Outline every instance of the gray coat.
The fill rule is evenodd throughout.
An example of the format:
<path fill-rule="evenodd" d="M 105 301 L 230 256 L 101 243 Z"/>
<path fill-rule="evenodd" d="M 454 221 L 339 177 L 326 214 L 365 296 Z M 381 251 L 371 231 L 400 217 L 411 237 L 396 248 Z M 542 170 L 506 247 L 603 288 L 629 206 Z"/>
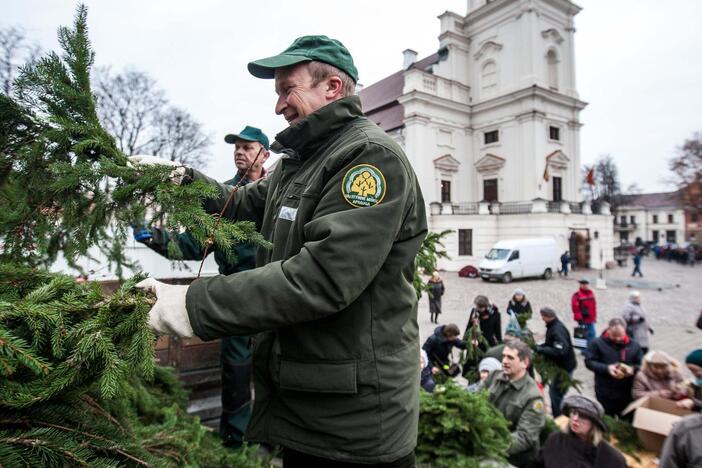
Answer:
<path fill-rule="evenodd" d="M 647 321 L 645 310 L 641 304 L 637 304 L 628 299 L 623 308 L 622 316 L 627 325 L 627 332 L 631 338 L 638 342 L 639 346 L 643 348 L 649 348 L 649 325 Z"/>
<path fill-rule="evenodd" d="M 663 446 L 660 458 L 659 468 L 689 468 L 702 466 L 702 414 L 697 413 L 683 418 L 674 425 Z"/>

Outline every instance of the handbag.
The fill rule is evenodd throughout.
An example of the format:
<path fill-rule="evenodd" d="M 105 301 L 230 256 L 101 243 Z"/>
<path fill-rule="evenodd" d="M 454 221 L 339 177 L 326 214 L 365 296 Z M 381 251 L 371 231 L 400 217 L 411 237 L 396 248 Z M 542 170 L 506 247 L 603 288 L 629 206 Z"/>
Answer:
<path fill-rule="evenodd" d="M 580 324 L 574 327 L 573 336 L 573 347 L 580 349 L 586 349 L 587 347 L 588 325 Z"/>

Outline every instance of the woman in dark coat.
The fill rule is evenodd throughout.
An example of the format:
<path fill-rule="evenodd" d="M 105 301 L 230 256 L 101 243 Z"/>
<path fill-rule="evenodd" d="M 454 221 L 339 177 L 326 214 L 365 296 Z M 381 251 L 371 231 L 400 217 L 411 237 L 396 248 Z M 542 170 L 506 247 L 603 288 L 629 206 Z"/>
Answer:
<path fill-rule="evenodd" d="M 626 468 L 627 464 L 623 455 L 615 448 L 603 439 L 603 433 L 607 430 L 603 419 L 604 409 L 599 403 L 582 395 L 570 395 L 563 400 L 562 413 L 569 417 L 568 428 L 563 432 L 555 432 L 550 434 L 540 452 L 536 467 L 551 468 Z"/>
<path fill-rule="evenodd" d="M 502 343 L 502 337 L 501 320 L 498 308 L 493 304 L 489 300 L 486 296 L 480 295 L 474 299 L 474 306 L 470 313 L 468 324 L 466 329 L 466 333 L 474 323 L 479 324 L 481 332 L 487 342 L 487 346 L 484 350 Z"/>
<path fill-rule="evenodd" d="M 508 315 L 514 315 L 517 319 L 522 329 L 526 328 L 527 321 L 532 318 L 532 307 L 526 296 L 525 291 L 518 287 L 514 292 L 512 297 L 508 303 L 506 311 Z"/>
<path fill-rule="evenodd" d="M 431 323 L 438 323 L 438 316 L 441 312 L 441 299 L 445 291 L 444 285 L 437 271 L 434 271 L 428 282 L 429 294 L 429 303 L 431 319 Z"/>

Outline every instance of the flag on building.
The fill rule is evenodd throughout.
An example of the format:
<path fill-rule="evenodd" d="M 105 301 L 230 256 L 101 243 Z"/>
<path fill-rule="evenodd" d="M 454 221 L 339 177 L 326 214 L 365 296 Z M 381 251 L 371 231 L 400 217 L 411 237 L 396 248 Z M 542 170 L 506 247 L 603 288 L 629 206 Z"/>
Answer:
<path fill-rule="evenodd" d="M 594 186 L 595 184 L 594 166 L 588 170 L 586 177 L 586 183 L 589 185 Z"/>

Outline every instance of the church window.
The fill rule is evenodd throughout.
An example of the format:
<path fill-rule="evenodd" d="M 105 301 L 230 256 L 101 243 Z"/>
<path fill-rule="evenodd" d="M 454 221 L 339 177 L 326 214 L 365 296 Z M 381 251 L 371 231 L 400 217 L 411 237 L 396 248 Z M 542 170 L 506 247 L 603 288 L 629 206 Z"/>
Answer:
<path fill-rule="evenodd" d="M 558 127 L 553 126 L 549 126 L 549 135 L 551 140 L 560 141 L 560 128 Z"/>
<path fill-rule="evenodd" d="M 444 203 L 451 202 L 451 182 L 448 180 L 441 180 L 441 202 Z"/>
<path fill-rule="evenodd" d="M 549 50 L 546 56 L 547 65 L 548 71 L 548 84 L 549 88 L 554 90 L 558 90 L 558 63 L 559 63 L 557 55 L 554 50 Z"/>
<path fill-rule="evenodd" d="M 459 229 L 459 255 L 463 255 L 472 256 L 472 229 Z"/>
<path fill-rule="evenodd" d="M 492 130 L 494 131 L 489 131 L 484 133 L 484 144 L 498 143 L 499 139 L 499 134 L 498 130 Z"/>
<path fill-rule="evenodd" d="M 553 180 L 553 201 L 555 202 L 559 202 L 563 201 L 562 190 L 562 178 L 560 177 L 555 177 L 554 175 Z"/>

